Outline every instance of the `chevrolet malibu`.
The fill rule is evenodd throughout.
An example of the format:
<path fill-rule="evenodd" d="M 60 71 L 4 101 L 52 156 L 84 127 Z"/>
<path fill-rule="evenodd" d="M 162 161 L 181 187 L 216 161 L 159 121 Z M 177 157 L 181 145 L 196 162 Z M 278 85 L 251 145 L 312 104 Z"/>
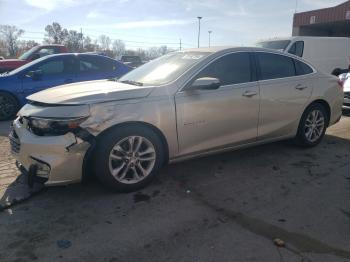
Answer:
<path fill-rule="evenodd" d="M 163 164 L 191 158 L 280 140 L 293 138 L 300 145 L 306 147 L 316 146 L 323 138 L 327 127 L 339 121 L 342 113 L 343 91 L 336 78 L 320 72 L 309 63 L 295 56 L 276 51 L 256 48 L 210 48 L 206 49 L 194 49 L 167 54 L 130 72 L 118 80 L 105 80 L 71 84 L 53 88 L 28 96 L 28 103 L 19 112 L 10 135 L 11 146 L 19 167 L 28 177 L 28 183 L 39 181 L 48 185 L 66 184 L 80 181 L 90 173 L 94 173 L 102 183 L 117 191 L 127 192 L 140 189 L 152 180 Z"/>

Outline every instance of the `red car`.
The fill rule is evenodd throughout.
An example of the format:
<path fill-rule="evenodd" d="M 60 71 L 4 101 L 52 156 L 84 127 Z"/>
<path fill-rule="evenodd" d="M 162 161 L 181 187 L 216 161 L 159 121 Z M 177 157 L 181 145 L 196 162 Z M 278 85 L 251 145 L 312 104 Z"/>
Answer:
<path fill-rule="evenodd" d="M 24 53 L 17 59 L 8 59 L 0 60 L 0 73 L 2 73 L 10 71 L 15 69 L 25 64 L 44 56 L 54 54 L 62 53 L 66 53 L 69 51 L 68 50 L 65 46 L 61 45 L 39 45 L 32 48 Z"/>

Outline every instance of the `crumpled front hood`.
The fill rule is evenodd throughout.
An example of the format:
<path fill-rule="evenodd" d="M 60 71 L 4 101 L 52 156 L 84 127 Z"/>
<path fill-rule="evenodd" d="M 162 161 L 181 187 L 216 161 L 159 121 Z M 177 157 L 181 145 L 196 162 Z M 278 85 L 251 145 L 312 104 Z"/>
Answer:
<path fill-rule="evenodd" d="M 64 85 L 48 89 L 34 94 L 27 97 L 28 100 L 34 101 L 47 104 L 91 104 L 111 101 L 142 98 L 149 95 L 153 88 L 151 87 L 142 87 L 120 83 L 114 81 L 104 80 L 99 80 L 95 81 L 81 82 L 67 85 Z"/>

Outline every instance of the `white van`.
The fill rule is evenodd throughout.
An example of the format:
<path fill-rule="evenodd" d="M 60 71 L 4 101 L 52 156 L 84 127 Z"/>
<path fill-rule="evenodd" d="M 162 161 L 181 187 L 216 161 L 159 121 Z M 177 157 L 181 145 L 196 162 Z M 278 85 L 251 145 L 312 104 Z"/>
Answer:
<path fill-rule="evenodd" d="M 296 55 L 310 62 L 320 70 L 327 73 L 338 75 L 349 68 L 350 50 L 350 38 L 344 37 L 312 37 L 298 36 L 296 37 L 282 38 L 263 41 L 257 43 L 257 46 L 272 49 L 279 50 Z"/>

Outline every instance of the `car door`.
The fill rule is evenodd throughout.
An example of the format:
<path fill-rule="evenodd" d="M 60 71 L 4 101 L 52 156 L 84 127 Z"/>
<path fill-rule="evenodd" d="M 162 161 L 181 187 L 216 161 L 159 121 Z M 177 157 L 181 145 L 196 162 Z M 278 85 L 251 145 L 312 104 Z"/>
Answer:
<path fill-rule="evenodd" d="M 217 90 L 198 90 L 186 91 L 186 88 L 176 94 L 175 98 L 177 117 L 177 121 L 179 148 L 180 155 L 184 155 L 207 150 L 243 144 L 255 141 L 257 137 L 257 130 L 259 106 L 259 88 L 257 83 L 254 78 L 255 76 L 250 54 L 247 52 L 237 52 L 228 54 L 216 59 L 204 68 L 190 80 L 190 84 L 196 79 L 204 77 L 211 77 L 218 78 L 222 84 Z"/>
<path fill-rule="evenodd" d="M 23 93 L 27 96 L 33 93 L 52 87 L 65 84 L 71 83 L 76 81 L 76 63 L 74 55 L 64 56 L 57 56 L 51 57 L 39 63 L 32 66 L 27 70 L 24 73 L 22 77 L 22 87 Z"/>
<path fill-rule="evenodd" d="M 314 71 L 309 66 L 300 61 L 281 54 L 262 52 L 257 52 L 256 55 L 259 72 L 260 98 L 260 111 L 258 133 L 258 140 L 272 139 L 280 137 L 293 135 L 298 124 L 306 104 L 311 95 L 313 86 L 311 78 L 308 75 Z M 300 62 L 310 69 L 305 73 L 301 73 L 299 69 Z"/>
<path fill-rule="evenodd" d="M 116 70 L 117 72 L 117 66 L 114 60 L 110 59 L 111 58 L 95 55 L 79 55 L 79 67 L 78 65 L 79 71 L 77 77 L 79 81 L 84 81 L 104 79 L 114 78 L 117 77 Z"/>

